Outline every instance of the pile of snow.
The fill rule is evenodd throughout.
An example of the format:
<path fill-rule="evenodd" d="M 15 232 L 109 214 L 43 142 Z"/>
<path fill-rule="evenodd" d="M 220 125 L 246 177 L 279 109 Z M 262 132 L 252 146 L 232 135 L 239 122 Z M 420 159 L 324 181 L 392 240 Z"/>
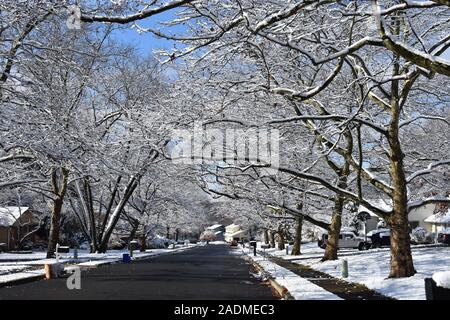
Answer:
<path fill-rule="evenodd" d="M 437 286 L 445 288 L 450 289 L 450 271 L 446 271 L 448 272 L 437 272 L 433 274 L 432 279 L 436 282 Z"/>

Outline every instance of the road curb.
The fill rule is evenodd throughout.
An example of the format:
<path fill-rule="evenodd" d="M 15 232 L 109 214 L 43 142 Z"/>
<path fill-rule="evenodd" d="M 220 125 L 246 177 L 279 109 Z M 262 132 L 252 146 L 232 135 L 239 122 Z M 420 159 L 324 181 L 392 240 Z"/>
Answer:
<path fill-rule="evenodd" d="M 275 278 L 260 265 L 249 256 L 247 255 L 255 269 L 259 272 L 266 275 L 268 277 L 268 281 L 272 288 L 279 294 L 282 299 L 287 300 L 295 300 L 295 299 L 292 295 L 287 288 L 277 282 Z"/>

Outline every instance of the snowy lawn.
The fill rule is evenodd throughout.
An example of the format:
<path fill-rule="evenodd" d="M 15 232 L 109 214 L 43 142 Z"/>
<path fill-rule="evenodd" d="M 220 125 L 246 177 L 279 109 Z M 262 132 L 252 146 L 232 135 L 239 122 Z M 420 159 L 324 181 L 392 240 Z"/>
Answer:
<path fill-rule="evenodd" d="M 281 257 L 287 260 L 291 260 L 309 258 L 322 257 L 324 250 L 317 246 L 317 242 L 301 243 L 301 255 L 299 256 L 294 255 L 290 255 L 292 248 L 292 244 L 289 248 L 289 255 L 286 256 L 286 250 L 278 250 L 277 248 L 261 249 L 261 242 L 257 242 L 257 249 L 262 251 L 273 256 Z"/>
<path fill-rule="evenodd" d="M 254 258 L 252 251 L 248 249 L 243 249 L 244 253 L 263 268 L 266 272 L 270 273 L 274 280 L 282 286 L 285 287 L 296 300 L 343 300 L 334 294 L 329 292 L 292 272 L 258 255 Z"/>
<path fill-rule="evenodd" d="M 17 265 L 39 265 L 54 261 L 54 259 L 46 259 L 46 252 L 34 252 L 30 254 L 0 253 L 0 266 L 5 264 L 10 265 L 13 263 Z M 78 260 L 84 260 L 89 261 L 111 259 L 122 259 L 122 255 L 129 252 L 126 250 L 110 250 L 105 253 L 89 253 L 89 251 L 83 250 L 78 250 Z M 149 249 L 144 252 L 141 252 L 137 250 L 133 252 L 133 257 L 137 259 L 143 258 L 157 254 L 182 250 L 186 249 L 195 245 L 190 244 L 189 246 L 185 246 L 177 245 L 175 249 Z M 72 248 L 69 254 L 61 254 L 60 262 L 73 262 L 73 252 Z"/>
<path fill-rule="evenodd" d="M 8 265 L 7 265 L 0 265 L 0 275 L 8 274 L 10 273 L 22 271 L 28 268 L 27 267 L 27 266 Z"/>
<path fill-rule="evenodd" d="M 16 272 L 9 274 L 4 275 L 0 275 L 0 285 L 4 285 L 9 283 L 9 282 L 28 279 L 36 278 L 40 278 L 44 277 L 45 273 L 44 269 L 40 269 L 38 270 L 30 270 L 18 272 Z"/>
<path fill-rule="evenodd" d="M 414 263 L 417 273 L 414 277 L 399 279 L 387 279 L 389 274 L 390 258 L 390 254 L 389 250 L 370 251 L 370 250 L 358 255 L 346 256 L 349 268 L 349 276 L 346 280 L 352 282 L 360 283 L 365 285 L 369 288 L 377 291 L 384 295 L 399 299 L 416 300 L 425 300 L 424 278 L 432 277 L 433 273 L 441 271 L 450 271 L 450 247 L 430 247 L 428 248 L 413 248 L 413 255 Z M 341 277 L 341 261 L 330 261 L 322 263 L 317 258 L 298 261 L 299 263 L 311 266 L 315 269 L 329 274 L 337 278 Z"/>

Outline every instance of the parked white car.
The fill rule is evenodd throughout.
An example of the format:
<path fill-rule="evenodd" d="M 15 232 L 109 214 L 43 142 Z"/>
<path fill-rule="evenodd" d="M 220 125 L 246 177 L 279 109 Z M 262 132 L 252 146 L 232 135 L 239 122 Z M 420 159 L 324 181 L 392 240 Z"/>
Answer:
<path fill-rule="evenodd" d="M 367 242 L 364 237 L 358 236 L 355 232 L 351 232 L 345 231 L 347 232 L 341 232 L 340 237 L 339 235 L 338 249 L 346 249 L 350 248 L 362 250 L 368 250 L 371 246 L 371 242 L 370 238 L 367 238 Z M 324 233 L 318 243 L 320 247 L 324 249 L 328 240 L 328 233 Z"/>

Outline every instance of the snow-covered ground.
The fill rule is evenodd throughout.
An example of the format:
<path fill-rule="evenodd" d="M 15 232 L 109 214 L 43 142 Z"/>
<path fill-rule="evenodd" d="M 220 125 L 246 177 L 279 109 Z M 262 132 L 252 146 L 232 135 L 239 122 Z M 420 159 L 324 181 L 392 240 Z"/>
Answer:
<path fill-rule="evenodd" d="M 399 279 L 388 279 L 390 263 L 390 252 L 389 248 L 374 249 L 360 252 L 357 250 L 346 250 L 339 251 L 340 260 L 336 261 L 320 262 L 321 255 L 323 254 L 323 250 L 317 247 L 317 243 L 302 244 L 302 256 L 286 256 L 285 250 L 266 249 L 266 252 L 292 261 L 311 266 L 315 269 L 329 274 L 334 277 L 341 278 L 341 259 L 345 258 L 348 262 L 349 270 L 349 276 L 346 280 L 352 282 L 364 284 L 369 288 L 377 291 L 384 295 L 404 300 L 425 300 L 424 278 L 432 277 L 433 273 L 441 271 L 450 271 L 450 247 L 416 246 L 412 248 L 414 263 L 417 273 L 414 277 Z"/>
<path fill-rule="evenodd" d="M 278 250 L 277 248 L 261 249 L 261 242 L 257 242 L 257 249 L 263 251 L 268 254 L 285 258 L 288 260 L 292 260 L 308 258 L 322 257 L 324 250 L 317 246 L 317 242 L 302 243 L 301 248 L 301 255 L 299 256 L 290 255 L 292 249 L 291 245 L 288 250 L 289 251 L 289 255 L 286 255 L 286 250 Z"/>
<path fill-rule="evenodd" d="M 7 274 L 13 272 L 18 272 L 27 269 L 27 266 L 8 265 L 0 265 L 0 275 Z"/>
<path fill-rule="evenodd" d="M 44 269 L 34 269 L 36 270 L 30 269 L 32 270 L 27 270 L 25 271 L 12 273 L 4 275 L 0 275 L 0 285 L 3 285 L 13 281 L 24 280 L 26 279 L 43 277 L 45 273 Z"/>
<path fill-rule="evenodd" d="M 390 263 L 390 251 L 381 251 L 346 257 L 349 267 L 349 274 L 348 281 L 361 283 L 385 295 L 399 299 L 416 300 L 425 300 L 424 278 L 432 277 L 433 273 L 441 271 L 450 271 L 450 247 L 413 248 L 413 254 L 414 264 L 418 274 L 410 278 L 394 279 L 388 279 Z M 340 277 L 341 273 L 341 261 L 332 261 L 321 263 L 316 259 L 301 260 L 301 264 L 307 264 L 318 270 L 322 271 L 336 277 Z"/>
<path fill-rule="evenodd" d="M 425 300 L 425 278 L 431 278 L 435 272 L 446 271 L 450 271 L 450 247 L 438 247 L 427 245 L 412 246 L 414 263 L 417 273 L 414 277 L 399 279 L 388 279 L 390 263 L 390 248 L 384 248 L 372 249 L 367 251 L 349 250 L 339 250 L 339 254 L 340 260 L 336 261 L 320 262 L 324 250 L 319 248 L 316 242 L 302 244 L 301 251 L 303 255 L 297 256 L 286 255 L 286 250 L 269 249 L 265 249 L 265 253 L 283 258 L 292 262 L 308 265 L 317 270 L 327 273 L 332 276 L 337 278 L 341 278 L 341 269 L 342 259 L 347 259 L 349 268 L 349 276 L 346 280 L 350 282 L 360 283 L 387 296 L 402 300 Z M 260 249 L 260 243 L 258 243 L 258 251 L 263 249 Z"/>
<path fill-rule="evenodd" d="M 243 251 L 246 255 L 260 266 L 273 277 L 276 282 L 287 289 L 296 300 L 343 300 L 334 294 L 329 292 L 305 279 L 286 269 L 266 259 L 260 255 L 254 257 L 252 251 L 249 249 L 243 249 Z"/>

